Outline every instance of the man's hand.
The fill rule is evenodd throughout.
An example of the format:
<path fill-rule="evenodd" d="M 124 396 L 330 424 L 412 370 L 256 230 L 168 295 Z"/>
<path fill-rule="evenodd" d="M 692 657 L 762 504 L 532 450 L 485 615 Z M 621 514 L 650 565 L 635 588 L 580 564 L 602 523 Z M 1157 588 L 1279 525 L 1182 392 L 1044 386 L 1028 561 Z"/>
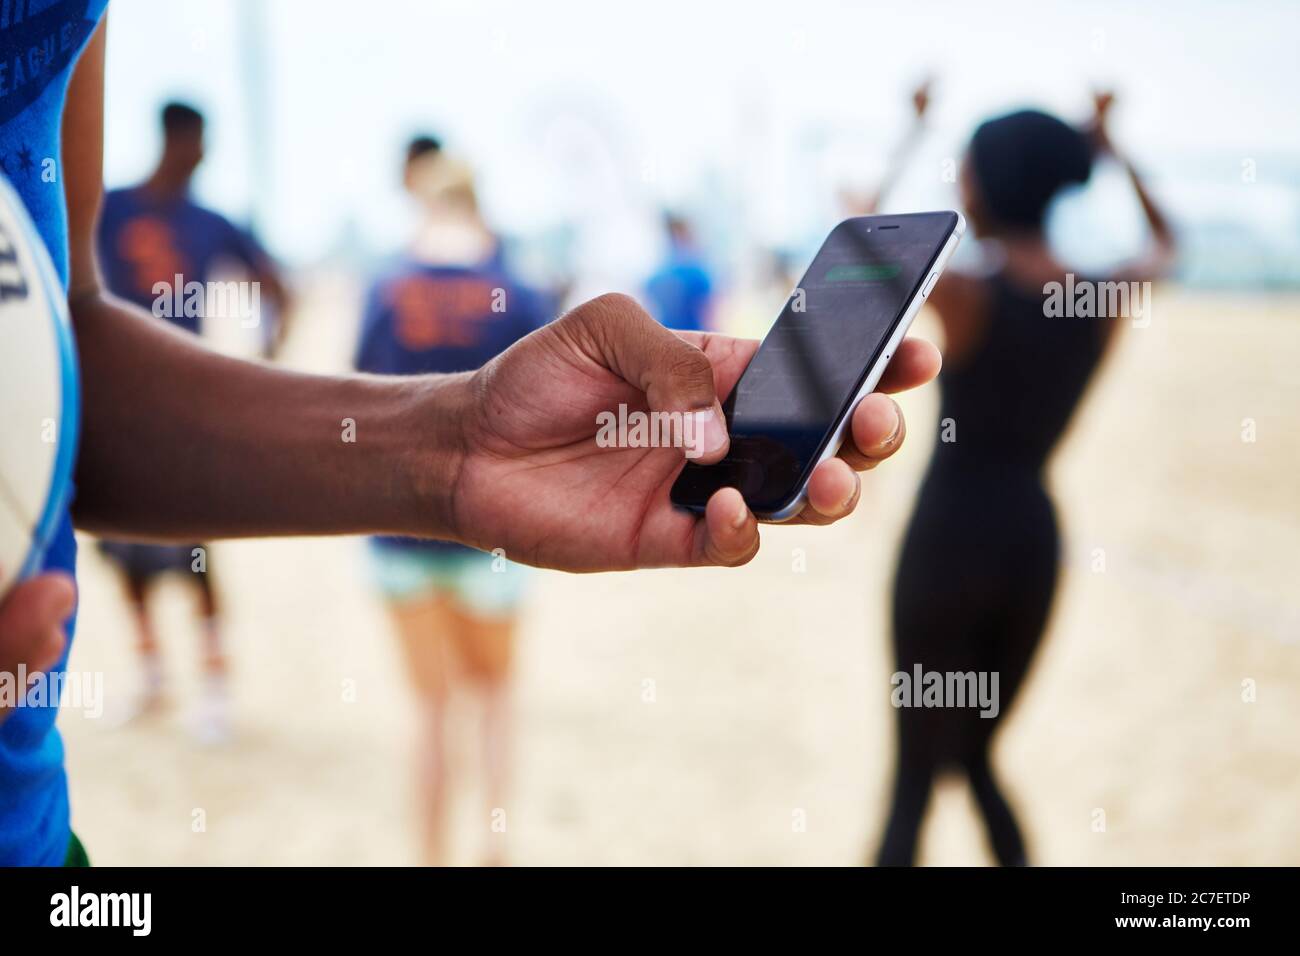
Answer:
<path fill-rule="evenodd" d="M 605 294 L 522 340 L 465 380 L 460 409 L 462 455 L 454 473 L 447 512 L 454 537 L 485 550 L 503 549 L 507 559 L 577 572 L 664 566 L 741 565 L 751 560 L 759 548 L 758 524 L 736 489 L 722 489 L 712 497 L 702 518 L 673 507 L 668 491 L 686 461 L 682 448 L 610 448 L 597 445 L 598 415 L 626 404 L 629 410 L 703 413 L 703 464 L 719 460 L 727 450 L 727 437 L 719 401 L 728 395 L 757 349 L 757 342 L 712 335 L 668 332 L 627 296 Z M 808 505 L 798 521 L 826 525 L 851 513 L 859 498 L 859 472 L 891 456 L 903 442 L 904 424 L 898 405 L 881 393 L 864 398 L 853 414 L 851 434 L 839 456 L 818 466 L 809 484 Z M 909 339 L 895 356 L 880 386 L 885 393 L 928 383 L 939 371 L 939 353 L 930 343 Z"/>
<path fill-rule="evenodd" d="M 13 680 L 17 680 L 19 665 L 24 665 L 30 677 L 52 668 L 62 655 L 65 643 L 64 624 L 73 611 L 76 593 L 72 578 L 60 573 L 48 573 L 17 584 L 0 602 L 0 672 L 14 675 Z M 15 702 L 0 697 L 0 724 L 10 715 L 8 705 Z M 24 693 L 26 688 L 18 688 L 18 693 Z"/>

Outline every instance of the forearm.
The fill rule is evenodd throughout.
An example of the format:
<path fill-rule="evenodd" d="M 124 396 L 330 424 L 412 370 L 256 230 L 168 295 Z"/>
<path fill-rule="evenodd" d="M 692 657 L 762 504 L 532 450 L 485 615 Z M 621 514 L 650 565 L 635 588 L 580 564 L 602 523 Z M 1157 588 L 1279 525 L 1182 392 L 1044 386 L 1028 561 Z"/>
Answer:
<path fill-rule="evenodd" d="M 1167 218 L 1147 189 L 1135 165 L 1126 158 L 1120 158 L 1154 237 L 1160 245 L 1173 246 L 1174 236 Z"/>
<path fill-rule="evenodd" d="M 901 177 L 916 148 L 921 141 L 924 130 L 924 124 L 921 116 L 916 116 L 912 121 L 904 136 L 891 153 L 884 173 L 869 203 L 868 214 L 876 214 L 884 204 Z"/>
<path fill-rule="evenodd" d="M 78 525 L 92 531 L 161 539 L 372 532 L 451 537 L 448 497 L 460 459 L 459 405 L 465 390 L 463 377 L 374 378 L 307 375 L 225 357 L 121 303 L 92 294 L 72 305 L 83 377 L 83 423 L 74 512 Z"/>

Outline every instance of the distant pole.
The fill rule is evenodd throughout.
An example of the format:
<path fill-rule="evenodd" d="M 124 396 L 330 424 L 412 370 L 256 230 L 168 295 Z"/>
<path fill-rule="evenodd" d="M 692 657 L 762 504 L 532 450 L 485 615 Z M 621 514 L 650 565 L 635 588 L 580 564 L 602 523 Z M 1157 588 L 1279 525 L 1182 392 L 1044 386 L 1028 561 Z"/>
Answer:
<path fill-rule="evenodd" d="M 239 0 L 236 39 L 238 48 L 236 57 L 242 82 L 242 91 L 247 118 L 248 143 L 245 150 L 251 165 L 252 190 L 250 198 L 249 225 L 258 232 L 268 220 L 272 193 L 272 174 L 273 138 L 270 107 L 268 62 L 269 32 L 266 10 L 269 5 L 265 0 Z"/>

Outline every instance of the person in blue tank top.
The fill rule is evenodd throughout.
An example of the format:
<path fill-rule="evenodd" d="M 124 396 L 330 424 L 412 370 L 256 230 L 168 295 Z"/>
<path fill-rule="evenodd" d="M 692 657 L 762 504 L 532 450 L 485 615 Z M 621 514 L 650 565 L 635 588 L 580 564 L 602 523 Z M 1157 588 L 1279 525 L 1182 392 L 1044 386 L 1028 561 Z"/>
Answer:
<path fill-rule="evenodd" d="M 451 542 L 380 535 L 372 539 L 371 557 L 375 576 L 397 630 L 420 707 L 418 793 L 423 819 L 423 859 L 429 866 L 446 864 L 446 831 L 450 806 L 448 711 L 454 700 L 472 700 L 479 712 L 481 763 L 487 810 L 505 806 L 511 742 L 509 683 L 517 616 L 527 570 L 503 558 Z M 497 243 L 481 216 L 469 166 L 443 151 L 435 138 L 421 135 L 408 146 L 404 171 L 405 188 L 421 207 L 421 223 L 407 253 L 376 279 L 368 293 L 355 364 L 360 371 L 398 376 L 477 369 L 548 320 L 545 302 L 508 272 Z M 504 832 L 488 831 L 485 863 L 504 862 Z"/>
<path fill-rule="evenodd" d="M 102 196 L 105 37 L 104 0 L 11 0 L 0 5 L 0 165 L 30 215 L 66 289 L 80 363 L 82 421 L 71 505 L 38 573 L 0 596 L 0 674 L 66 669 L 76 601 L 73 523 L 95 534 L 181 542 L 215 537 L 379 533 L 449 540 L 524 563 L 572 571 L 745 564 L 759 550 L 759 525 L 736 488 L 717 491 L 702 516 L 673 509 L 667 492 L 686 462 L 716 463 L 730 448 L 721 403 L 758 347 L 756 341 L 668 332 L 626 295 L 603 294 L 542 327 L 474 371 L 389 377 L 308 375 L 219 355 L 105 291 L 97 260 L 94 228 Z M 29 707 L 0 702 L 0 865 L 85 862 L 85 854 L 72 834 L 62 744 L 55 726 L 57 703 Z M 859 498 L 859 473 L 895 453 L 904 431 L 901 414 L 886 394 L 875 394 L 858 404 L 845 450 L 813 473 L 804 523 L 828 524 L 851 514 Z M 600 419 L 622 404 L 695 417 L 692 448 L 603 447 L 597 440 Z M 938 374 L 938 353 L 930 344 L 914 340 L 895 354 L 881 391 L 918 387 Z"/>
<path fill-rule="evenodd" d="M 60 119 L 73 64 L 94 30 L 108 0 L 70 0 L 60 3 L 8 3 L 0 9 L 0 168 L 25 206 L 63 284 L 69 281 L 69 246 L 61 164 Z M 55 727 L 57 707 L 16 707 L 0 725 L 0 864 L 56 865 L 81 857 L 81 846 L 71 837 L 62 741 Z M 76 591 L 71 577 L 77 551 L 70 518 L 65 515 L 44 560 L 45 573 L 14 590 L 0 606 L 0 668 L 11 673 L 19 662 L 27 662 L 29 672 L 65 669 L 69 645 L 63 633 L 71 634 L 75 624 Z"/>

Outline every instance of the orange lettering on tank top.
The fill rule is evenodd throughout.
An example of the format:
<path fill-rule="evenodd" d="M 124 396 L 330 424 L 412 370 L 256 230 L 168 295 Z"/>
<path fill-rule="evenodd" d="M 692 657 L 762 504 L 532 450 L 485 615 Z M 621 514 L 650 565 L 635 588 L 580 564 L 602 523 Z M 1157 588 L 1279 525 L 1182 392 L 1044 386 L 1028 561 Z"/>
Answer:
<path fill-rule="evenodd" d="M 476 278 L 415 276 L 402 281 L 391 291 L 391 302 L 394 312 L 396 338 L 403 347 L 412 351 L 422 351 L 437 347 L 470 347 L 478 342 L 477 326 L 492 317 L 492 283 Z"/>
<path fill-rule="evenodd" d="M 172 285 L 178 275 L 185 276 L 188 264 L 176 245 L 171 227 L 164 221 L 150 217 L 139 217 L 127 222 L 119 233 L 116 244 L 119 255 L 132 269 L 133 283 L 141 295 L 152 294 L 155 284 L 162 282 Z"/>

